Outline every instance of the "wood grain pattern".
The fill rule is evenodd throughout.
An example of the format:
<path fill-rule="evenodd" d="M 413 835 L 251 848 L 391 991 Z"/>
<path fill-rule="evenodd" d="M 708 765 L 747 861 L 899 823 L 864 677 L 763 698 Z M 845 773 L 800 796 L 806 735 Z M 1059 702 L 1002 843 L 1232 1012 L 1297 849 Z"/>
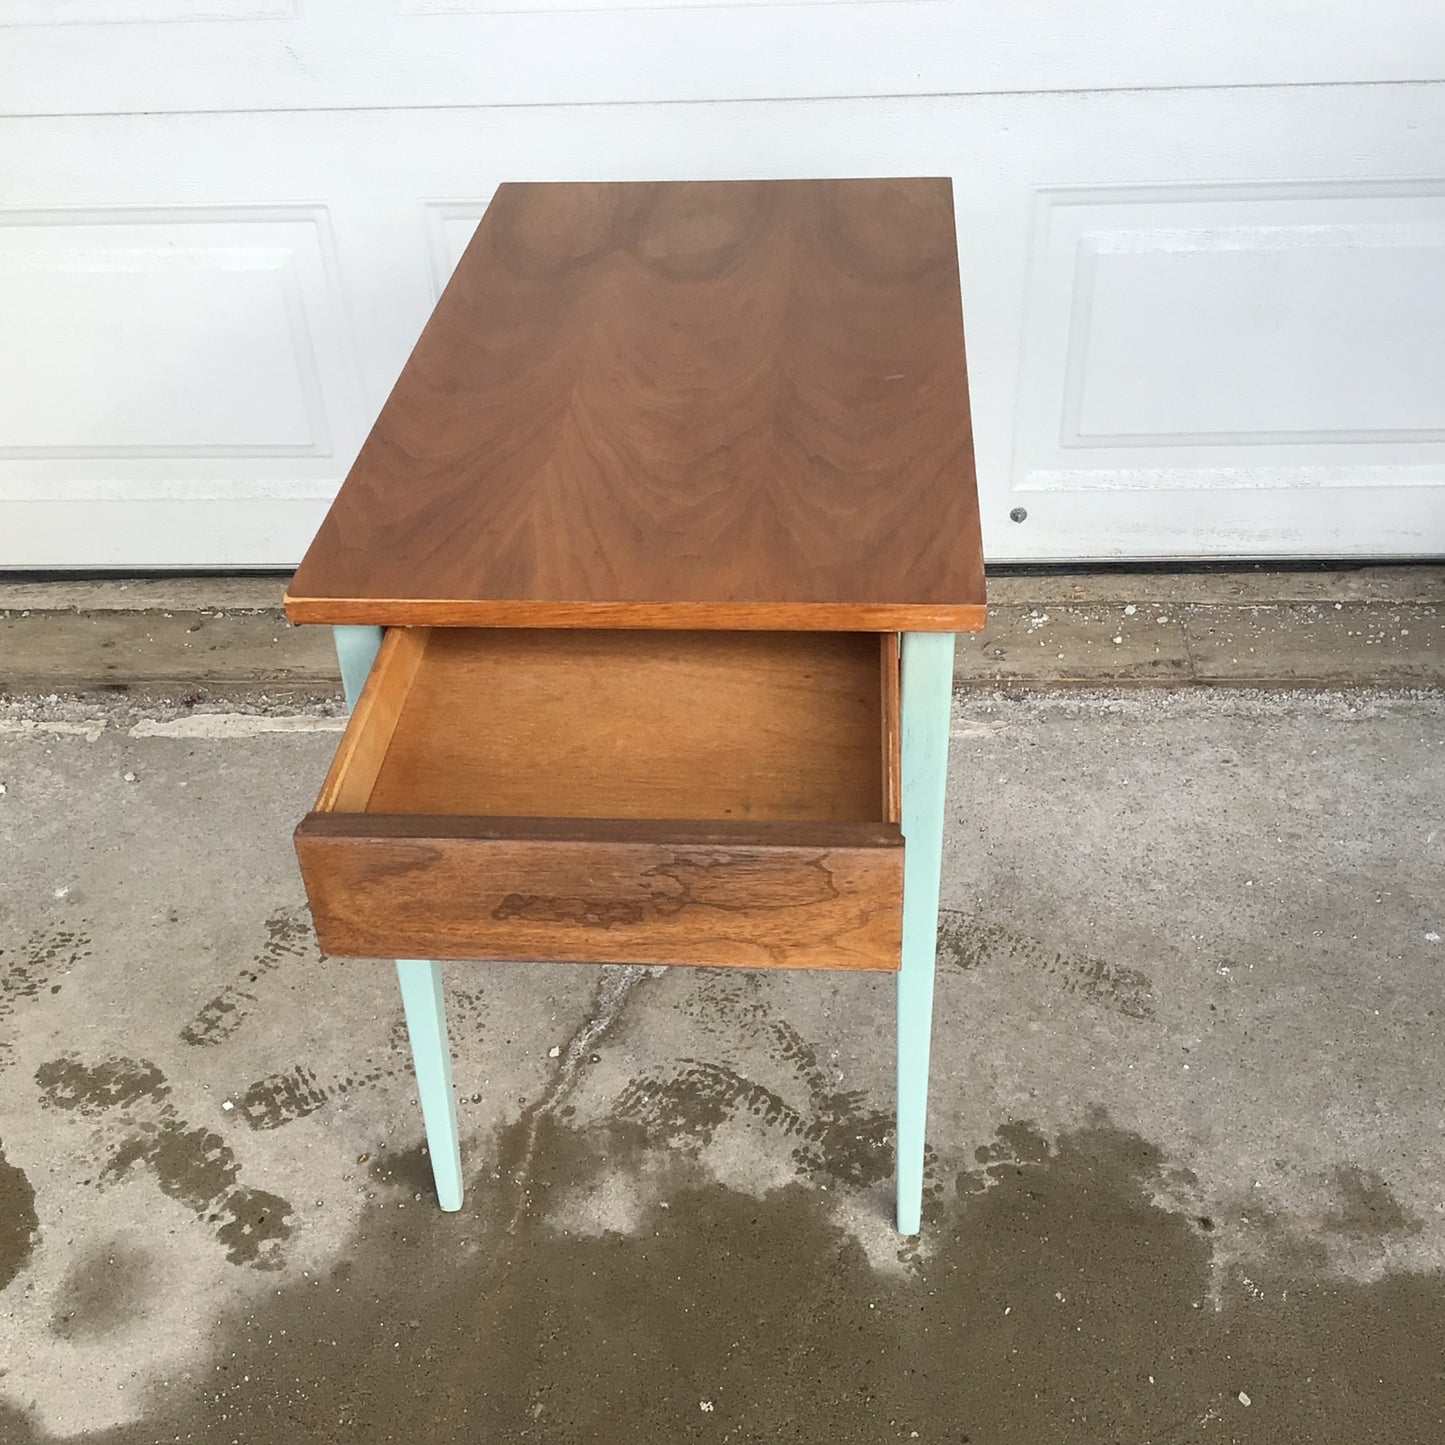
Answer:
<path fill-rule="evenodd" d="M 293 621 L 519 627 L 841 630 L 978 630 L 984 623 L 984 595 L 950 182 L 942 179 L 503 186 L 498 192 L 293 582 L 286 603 Z"/>
<path fill-rule="evenodd" d="M 876 820 L 886 817 L 887 735 L 879 657 L 896 638 L 866 634 L 710 633 L 438 629 L 430 633 L 364 807 L 371 812 L 618 818 Z M 402 632 L 392 632 L 382 646 L 385 654 Z"/>
<path fill-rule="evenodd" d="M 903 845 L 897 828 L 869 824 L 711 825 L 694 842 L 691 830 L 657 822 L 374 817 L 370 815 L 311 814 L 296 831 L 296 844 L 320 945 L 327 953 L 346 956 L 896 970 L 900 959 Z"/>
<path fill-rule="evenodd" d="M 383 765 L 431 635 L 429 629 L 391 629 L 384 638 L 324 782 L 315 808 L 322 811 L 364 812 Z"/>
<path fill-rule="evenodd" d="M 881 672 L 882 770 L 884 786 L 883 816 L 888 822 L 901 822 L 902 795 L 901 774 L 901 654 L 898 634 L 884 634 L 882 641 L 880 667 Z"/>
<path fill-rule="evenodd" d="M 295 833 L 298 857 L 323 949 L 341 955 L 897 969 L 900 947 L 903 841 L 897 815 L 898 647 L 896 634 L 593 632 L 396 629 L 388 633 L 316 805 Z"/>

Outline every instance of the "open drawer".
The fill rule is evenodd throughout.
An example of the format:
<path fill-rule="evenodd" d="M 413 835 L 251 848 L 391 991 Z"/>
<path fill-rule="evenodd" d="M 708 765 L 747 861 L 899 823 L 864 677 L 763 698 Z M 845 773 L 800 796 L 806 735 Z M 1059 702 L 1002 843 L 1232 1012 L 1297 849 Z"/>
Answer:
<path fill-rule="evenodd" d="M 895 970 L 899 966 L 903 859 L 899 812 L 898 646 L 895 634 L 496 630 L 405 628 L 388 631 L 314 809 L 295 831 L 297 851 L 321 947 L 335 955 Z"/>

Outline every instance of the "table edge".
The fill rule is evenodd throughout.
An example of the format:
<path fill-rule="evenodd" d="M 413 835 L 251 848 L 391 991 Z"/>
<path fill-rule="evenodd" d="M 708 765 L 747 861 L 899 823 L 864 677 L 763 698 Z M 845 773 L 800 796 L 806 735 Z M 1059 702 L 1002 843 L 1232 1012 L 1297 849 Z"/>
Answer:
<path fill-rule="evenodd" d="M 288 591 L 284 599 L 285 616 L 294 624 L 524 628 L 868 632 L 979 632 L 985 628 L 987 612 L 985 600 L 954 604 L 818 603 L 549 602 L 526 600 L 333 598 L 293 595 Z"/>

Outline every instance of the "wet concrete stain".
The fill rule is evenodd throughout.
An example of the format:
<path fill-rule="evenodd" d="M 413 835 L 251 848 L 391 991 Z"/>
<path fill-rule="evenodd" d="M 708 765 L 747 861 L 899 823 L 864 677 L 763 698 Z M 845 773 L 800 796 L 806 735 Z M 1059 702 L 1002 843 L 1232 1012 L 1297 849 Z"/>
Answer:
<path fill-rule="evenodd" d="M 116 1057 L 93 1064 L 83 1063 L 76 1055 L 44 1062 L 37 1070 L 36 1079 L 47 1107 L 98 1117 L 113 1109 L 132 1107 L 143 1100 L 161 1104 L 168 1096 L 171 1090 L 159 1067 L 149 1062 Z"/>
<path fill-rule="evenodd" d="M 49 1325 L 51 1333 L 61 1339 L 80 1341 L 100 1340 L 131 1325 L 145 1310 L 148 1303 L 164 1286 L 164 1267 L 159 1259 L 120 1240 L 108 1240 L 90 1249 L 71 1264 L 59 1289 Z"/>
<path fill-rule="evenodd" d="M 7 1159 L 0 1140 L 0 1291 L 4 1290 L 25 1266 L 34 1250 L 39 1230 L 34 1191 L 26 1173 Z"/>
<path fill-rule="evenodd" d="M 409 1055 L 404 1023 L 398 1023 L 393 1030 L 387 1063 L 368 1058 L 359 1071 L 324 1079 L 303 1063 L 253 1081 L 236 1100 L 237 1113 L 254 1130 L 274 1130 L 309 1116 L 331 1102 L 379 1085 L 409 1070 Z"/>
<path fill-rule="evenodd" d="M 285 1244 L 295 1229 L 294 1209 L 286 1198 L 241 1183 L 241 1165 L 231 1147 L 215 1131 L 187 1124 L 170 1101 L 170 1087 L 159 1068 L 150 1061 L 113 1057 L 93 1064 L 71 1055 L 41 1064 L 35 1075 L 43 1106 L 115 1124 L 114 1132 L 99 1131 L 93 1141 L 98 1150 L 95 1186 L 103 1189 L 124 1179 L 137 1167 L 148 1169 L 162 1193 L 184 1205 L 212 1230 L 231 1263 L 263 1270 L 278 1270 L 284 1263 Z"/>
<path fill-rule="evenodd" d="M 367 1168 L 369 1177 L 378 1184 L 390 1185 L 415 1195 L 420 1194 L 424 1201 L 434 1200 L 435 1187 L 427 1145 L 422 1143 L 403 1150 L 391 1151 L 383 1150 L 369 1158 Z"/>
<path fill-rule="evenodd" d="M 805 1095 L 795 1106 L 770 1089 L 713 1060 L 685 1059 L 675 1071 L 633 1079 L 616 1103 L 619 1118 L 641 1124 L 649 1141 L 695 1150 L 712 1141 L 722 1123 L 748 1116 L 793 1141 L 792 1160 L 808 1178 L 865 1186 L 878 1183 L 893 1172 L 893 1115 L 868 1106 L 862 1091 L 832 1089 L 812 1047 L 788 1023 L 768 1018 L 764 1008 L 754 1024 L 772 1038 L 775 1054 L 791 1065 Z"/>
<path fill-rule="evenodd" d="M 962 1170 L 954 1180 L 956 1190 L 961 1194 L 979 1193 L 1007 1179 L 1023 1178 L 1030 1170 L 1066 1159 L 1064 1150 L 1077 1149 L 1081 1140 L 1098 1156 L 1112 1151 L 1116 1162 L 1147 1186 L 1156 1205 L 1161 1200 L 1182 1201 L 1175 1212 L 1193 1216 L 1195 1225 L 1208 1235 L 1215 1224 L 1184 1205 L 1192 1202 L 1199 1181 L 1192 1171 L 1167 1164 L 1160 1150 L 1140 1137 L 1114 1129 L 1104 1111 L 1095 1108 L 1086 1127 L 1064 1138 L 1057 1148 L 1031 1121 L 1015 1119 L 997 1127 L 993 1141 L 975 1149 L 975 1168 Z"/>
<path fill-rule="evenodd" d="M 255 989 L 262 978 L 292 961 L 307 958 L 319 960 L 309 918 L 303 909 L 283 909 L 269 916 L 264 923 L 267 940 L 251 963 L 239 971 L 237 978 L 206 1002 L 179 1032 L 183 1041 L 194 1046 L 214 1046 L 231 1037 L 261 1003 Z"/>
<path fill-rule="evenodd" d="M 764 982 L 767 975 L 757 970 L 700 968 L 693 971 L 693 986 L 683 998 L 682 1009 L 685 1014 L 703 1025 L 709 1033 L 730 1038 L 738 1027 L 748 1028 L 771 1017 Z"/>
<path fill-rule="evenodd" d="M 90 955 L 90 937 L 82 927 L 53 927 L 33 932 L 18 949 L 0 949 L 0 1072 L 14 1062 L 13 1019 L 19 1007 L 61 990 L 65 985 L 57 979 Z"/>
<path fill-rule="evenodd" d="M 393 1025 L 384 1053 L 376 1052 L 365 1056 L 357 1070 L 324 1078 L 302 1062 L 254 1080 L 236 1097 L 236 1112 L 251 1129 L 263 1131 L 278 1129 L 309 1116 L 331 1103 L 413 1073 L 405 1022 L 399 1017 Z M 455 1037 L 476 1037 L 485 1027 L 487 1020 L 485 993 L 449 988 L 447 994 L 448 1011 Z"/>
<path fill-rule="evenodd" d="M 1196 1445 L 1426 1445 L 1445 1432 L 1445 1278 L 1397 1274 L 1366 1285 L 1268 1267 L 1262 1297 L 1231 1281 L 1218 1311 L 1208 1306 L 1211 1238 L 1194 1214 L 1159 1206 L 1153 1192 L 1169 1165 L 1152 1144 L 1101 1119 L 1049 1141 L 1026 1121 L 1013 1121 L 926 1215 L 927 1244 L 913 1273 L 876 1272 L 833 1215 L 830 1195 L 796 1184 L 759 1199 L 719 1186 L 679 1153 L 663 1160 L 662 1190 L 635 1234 L 570 1235 L 547 1226 L 555 1202 L 602 1169 L 657 1167 L 640 1126 L 609 1121 L 580 1131 L 547 1117 L 528 1140 L 505 1129 L 458 1217 L 412 1201 L 420 1156 L 387 1161 L 372 1172 L 379 1188 L 348 1255 L 329 1276 L 297 1280 L 231 1323 L 193 1382 L 154 1386 L 141 1422 L 88 1437 L 88 1445 L 145 1445 L 172 1438 L 256 1445 L 420 1439 L 438 1445 L 480 1440 L 575 1445 L 708 1441 L 850 1445 L 912 1439 L 962 1445 Z M 509 1179 L 525 1148 L 532 1154 L 528 1205 L 514 1234 L 500 1227 L 513 1211 Z M 16 1445 L 38 1445 L 25 1420 L 0 1408 L 0 1436 Z"/>
<path fill-rule="evenodd" d="M 268 1075 L 252 1083 L 236 1101 L 237 1111 L 251 1129 L 265 1130 L 276 1129 L 312 1114 L 334 1096 L 334 1090 L 320 1083 L 315 1073 L 305 1065 L 298 1064 L 289 1069 Z M 352 1080 L 347 1079 L 345 1087 L 350 1088 Z"/>
<path fill-rule="evenodd" d="M 982 1176 L 993 1181 L 1011 1165 L 1016 1169 L 1031 1164 L 1041 1163 L 1048 1159 L 1050 1152 L 1048 1140 L 1029 1123 L 1022 1121 L 1011 1121 L 997 1128 L 993 1143 L 980 1146 L 975 1152 L 975 1159 L 983 1167 Z M 959 1188 L 965 1188 L 965 1180 L 972 1179 L 984 1188 L 983 1181 L 978 1174 L 961 1174 L 957 1180 Z"/>
<path fill-rule="evenodd" d="M 1130 1018 L 1144 1020 L 1155 1018 L 1155 999 L 1152 981 L 1145 971 L 1092 956 L 1065 954 L 1000 925 L 959 910 L 940 909 L 938 931 L 938 960 L 964 970 L 1015 963 L 1046 975 L 1064 991 Z"/>
<path fill-rule="evenodd" d="M 1406 1213 L 1380 1174 L 1352 1165 L 1341 1165 L 1334 1170 L 1334 1181 L 1340 1196 L 1340 1205 L 1325 1221 L 1328 1228 L 1339 1234 L 1358 1239 L 1375 1240 L 1419 1234 L 1423 1229 L 1423 1220 Z"/>

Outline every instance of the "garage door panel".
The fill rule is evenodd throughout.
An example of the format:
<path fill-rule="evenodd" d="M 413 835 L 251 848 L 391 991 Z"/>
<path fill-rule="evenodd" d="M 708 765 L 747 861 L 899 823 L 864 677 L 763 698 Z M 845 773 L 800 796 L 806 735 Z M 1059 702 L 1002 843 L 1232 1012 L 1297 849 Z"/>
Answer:
<path fill-rule="evenodd" d="M 0 312 L 6 316 L 6 347 L 0 351 L 0 505 L 31 500 L 63 504 L 112 495 L 221 498 L 247 487 L 266 487 L 274 497 L 298 486 L 326 487 L 337 473 L 337 450 L 354 449 L 361 430 L 353 342 L 344 312 L 324 207 L 128 208 L 0 212 Z M 6 527 L 0 555 L 26 549 L 27 538 Z"/>
<path fill-rule="evenodd" d="M 133 417 L 77 415 L 64 436 L 51 400 L 13 432 L 0 423 L 0 445 L 40 450 L 0 458 L 0 566 L 292 566 L 388 391 L 498 180 L 944 173 L 954 178 L 985 546 L 991 561 L 1132 557 L 1417 555 L 1445 549 L 1438 297 L 1445 184 L 1429 176 L 1445 126 L 1445 85 L 1408 87 L 821 101 L 804 104 L 728 104 L 35 119 L 0 123 L 0 146 L 13 161 L 0 218 L 0 287 L 25 213 L 70 227 L 74 246 L 134 269 L 136 252 L 194 251 L 203 300 L 188 306 L 181 280 L 116 279 L 112 312 L 143 313 L 136 286 L 169 285 L 141 372 L 197 404 L 146 400 Z M 49 330 L 27 321 L 25 347 L 51 377 L 80 364 L 96 323 L 76 316 Z M 256 322 L 234 357 L 205 361 L 213 336 L 245 312 Z M 180 363 L 197 355 L 235 395 L 197 396 Z M 235 282 L 246 304 L 220 301 L 212 284 Z M 116 346 L 104 340 L 105 375 L 116 377 Z M 1350 345 L 1369 359 L 1355 386 Z M 277 299 L 289 271 L 295 302 Z M 1093 263 L 1093 293 L 1078 278 Z"/>
<path fill-rule="evenodd" d="M 426 234 L 429 275 L 433 300 L 438 299 L 474 232 L 501 178 L 497 182 L 480 187 L 476 196 L 466 200 L 426 202 L 423 207 L 423 222 Z"/>
<path fill-rule="evenodd" d="M 1065 429 L 1071 445 L 1265 445 L 1311 441 L 1440 440 L 1445 419 L 1445 360 L 1431 346 L 1403 347 L 1399 342 L 1445 320 L 1445 232 L 1409 244 L 1391 228 L 1328 227 L 1195 232 L 1161 239 L 1158 248 L 1139 249 L 1107 236 L 1092 238 L 1081 261 L 1088 262 L 1088 311 L 1081 336 L 1071 336 L 1066 364 Z"/>
<path fill-rule="evenodd" d="M 1282 181 L 1273 185 L 1140 187 L 1132 190 L 1063 189 L 1041 194 L 1032 238 L 1033 262 L 1025 306 L 1012 476 L 1015 492 L 1036 494 L 1030 520 L 1040 532 L 1052 525 L 1048 494 L 1083 491 L 1424 486 L 1445 482 L 1445 189 L 1425 181 L 1311 185 Z"/>
<path fill-rule="evenodd" d="M 0 503 L 0 565 L 4 564 L 12 535 L 23 535 L 28 556 L 28 568 L 145 570 L 248 569 L 279 564 L 257 561 L 274 556 L 277 537 L 310 539 L 321 524 L 336 487 L 288 487 L 283 492 L 252 486 L 201 489 L 194 486 L 153 484 L 137 489 L 90 485 L 75 489 L 57 487 L 58 496 L 13 498 Z"/>

